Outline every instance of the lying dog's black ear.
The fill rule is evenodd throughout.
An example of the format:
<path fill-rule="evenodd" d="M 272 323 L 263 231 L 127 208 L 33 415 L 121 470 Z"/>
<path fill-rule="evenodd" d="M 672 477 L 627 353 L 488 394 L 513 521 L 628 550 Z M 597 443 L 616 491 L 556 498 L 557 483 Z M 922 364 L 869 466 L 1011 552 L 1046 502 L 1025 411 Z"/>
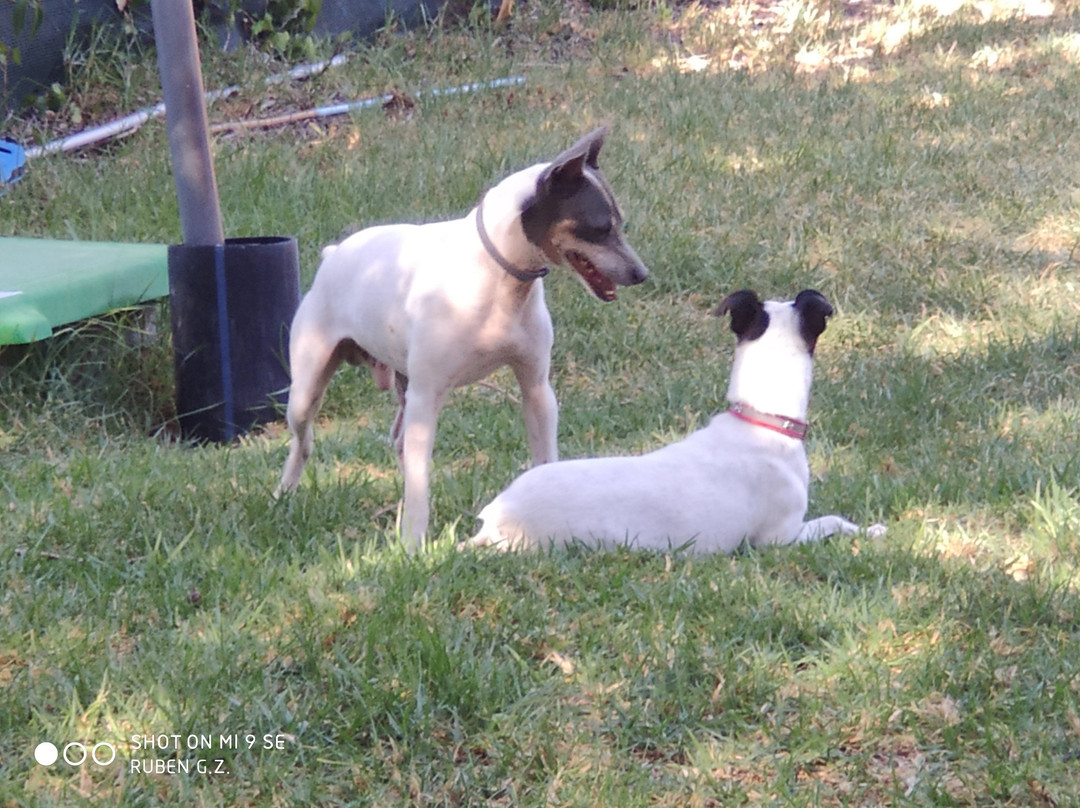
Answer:
<path fill-rule="evenodd" d="M 819 291 L 808 289 L 800 292 L 796 297 L 793 306 L 800 316 L 801 328 L 801 334 L 811 355 L 814 351 L 817 339 L 825 329 L 827 318 L 833 315 L 834 309 Z"/>
<path fill-rule="evenodd" d="M 713 313 L 716 317 L 731 314 L 731 329 L 736 335 L 739 341 L 752 340 L 759 338 L 768 327 L 769 318 L 762 302 L 754 291 L 745 289 L 733 293 L 727 296 Z"/>

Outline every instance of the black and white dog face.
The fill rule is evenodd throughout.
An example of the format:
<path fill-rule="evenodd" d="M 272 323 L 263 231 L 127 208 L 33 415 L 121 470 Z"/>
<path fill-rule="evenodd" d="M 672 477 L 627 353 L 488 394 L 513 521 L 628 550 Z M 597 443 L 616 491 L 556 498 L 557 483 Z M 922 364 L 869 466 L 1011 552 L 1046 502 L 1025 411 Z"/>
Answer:
<path fill-rule="evenodd" d="M 731 315 L 730 327 L 738 339 L 728 394 L 729 400 L 746 402 L 766 412 L 788 412 L 805 410 L 812 374 L 812 359 L 818 338 L 825 331 L 827 318 L 833 314 L 833 308 L 819 291 L 808 289 L 800 292 L 793 301 L 761 301 L 756 293 L 750 290 L 741 290 L 726 297 L 714 313 L 718 316 Z"/>
<path fill-rule="evenodd" d="M 535 195 L 523 206 L 521 221 L 527 240 L 541 248 L 551 262 L 570 264 L 589 289 L 603 302 L 615 300 L 617 285 L 628 286 L 643 282 L 649 271 L 623 236 L 623 215 L 607 182 L 598 166 L 598 155 L 607 130 L 603 126 L 584 137 L 549 163 L 537 179 Z"/>

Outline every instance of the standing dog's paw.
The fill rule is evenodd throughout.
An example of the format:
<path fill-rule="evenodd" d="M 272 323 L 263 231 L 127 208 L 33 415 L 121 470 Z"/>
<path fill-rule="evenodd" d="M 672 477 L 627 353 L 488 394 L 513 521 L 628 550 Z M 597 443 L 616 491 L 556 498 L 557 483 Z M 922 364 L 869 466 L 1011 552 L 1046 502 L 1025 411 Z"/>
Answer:
<path fill-rule="evenodd" d="M 876 523 L 865 528 L 865 533 L 868 538 L 876 539 L 884 537 L 887 531 L 886 525 L 880 523 Z"/>

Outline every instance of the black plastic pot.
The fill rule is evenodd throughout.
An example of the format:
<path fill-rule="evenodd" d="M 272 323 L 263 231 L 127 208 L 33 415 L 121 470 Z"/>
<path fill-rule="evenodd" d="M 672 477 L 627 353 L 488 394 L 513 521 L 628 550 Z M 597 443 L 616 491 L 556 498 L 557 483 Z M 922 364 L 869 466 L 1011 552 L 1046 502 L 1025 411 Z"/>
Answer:
<path fill-rule="evenodd" d="M 299 263 L 296 239 L 289 237 L 228 238 L 223 246 L 170 245 L 168 255 L 171 323 L 174 348 L 176 403 L 182 437 L 193 441 L 226 443 L 255 426 L 280 417 L 288 395 L 288 332 L 299 301 Z"/>

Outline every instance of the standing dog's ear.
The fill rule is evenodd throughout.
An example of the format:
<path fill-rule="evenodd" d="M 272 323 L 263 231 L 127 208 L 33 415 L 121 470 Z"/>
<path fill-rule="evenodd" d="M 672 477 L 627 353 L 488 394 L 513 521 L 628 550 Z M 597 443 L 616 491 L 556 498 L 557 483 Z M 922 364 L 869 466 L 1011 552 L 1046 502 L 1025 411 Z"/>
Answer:
<path fill-rule="evenodd" d="M 716 317 L 731 313 L 731 329 L 736 335 L 739 341 L 754 340 L 760 337 L 768 327 L 769 317 L 758 295 L 753 290 L 740 290 L 727 296 L 713 313 Z"/>
<path fill-rule="evenodd" d="M 608 130 L 608 126 L 601 126 L 583 138 L 581 142 L 585 143 L 587 147 L 586 158 L 586 164 L 593 169 L 598 169 L 598 155 L 603 144 Z"/>
<path fill-rule="evenodd" d="M 581 178 L 586 165 L 591 168 L 598 169 L 598 156 L 608 129 L 605 125 L 579 139 L 576 143 L 554 158 L 538 179 L 538 191 L 542 192 L 567 182 Z"/>
<path fill-rule="evenodd" d="M 813 354 L 817 339 L 825 329 L 827 318 L 833 315 L 834 309 L 819 291 L 808 289 L 800 292 L 796 297 L 793 306 L 800 316 L 801 328 L 801 334 L 807 346 L 809 353 Z"/>

